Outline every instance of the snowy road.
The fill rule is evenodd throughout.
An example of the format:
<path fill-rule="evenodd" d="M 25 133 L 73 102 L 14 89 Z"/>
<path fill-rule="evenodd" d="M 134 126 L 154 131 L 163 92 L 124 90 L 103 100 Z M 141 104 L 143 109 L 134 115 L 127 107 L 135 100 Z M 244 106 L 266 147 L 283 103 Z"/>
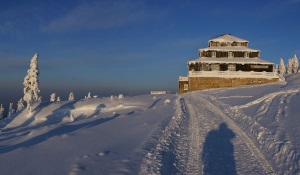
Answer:
<path fill-rule="evenodd" d="M 190 94 L 178 98 L 175 105 L 177 108 L 177 114 L 172 120 L 160 140 L 159 146 L 151 152 L 142 166 L 141 174 L 248 174 L 276 174 L 272 167 L 260 151 L 243 130 L 239 128 L 237 124 L 219 108 L 210 102 L 208 98 L 196 96 Z M 173 155 L 173 159 L 166 159 L 165 155 Z"/>

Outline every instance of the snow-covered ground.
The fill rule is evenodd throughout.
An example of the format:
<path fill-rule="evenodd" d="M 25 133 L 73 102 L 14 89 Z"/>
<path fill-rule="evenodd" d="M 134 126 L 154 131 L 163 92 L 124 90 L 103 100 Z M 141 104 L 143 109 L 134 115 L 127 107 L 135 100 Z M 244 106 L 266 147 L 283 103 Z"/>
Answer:
<path fill-rule="evenodd" d="M 47 102 L 36 105 L 34 112 L 29 113 L 25 110 L 15 114 L 1 122 L 0 145 L 0 174 L 139 174 L 143 175 L 156 174 L 300 174 L 300 168 L 300 122 L 299 118 L 300 94 L 300 74 L 287 77 L 287 82 L 255 86 L 248 86 L 233 88 L 207 90 L 178 95 L 146 95 L 121 98 L 94 98 L 83 101 L 77 101 Z"/>

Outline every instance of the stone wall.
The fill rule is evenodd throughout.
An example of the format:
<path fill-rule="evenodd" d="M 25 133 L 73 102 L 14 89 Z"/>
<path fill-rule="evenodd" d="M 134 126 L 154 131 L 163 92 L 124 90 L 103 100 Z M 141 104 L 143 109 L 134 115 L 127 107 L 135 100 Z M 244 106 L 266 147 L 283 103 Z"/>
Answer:
<path fill-rule="evenodd" d="M 264 78 L 227 78 L 207 77 L 190 77 L 188 78 L 189 82 L 189 91 L 201 90 L 213 88 L 235 87 L 238 86 L 247 85 L 264 84 L 274 82 L 276 82 L 280 80 L 277 78 L 268 79 Z M 184 91 L 179 90 L 179 93 L 184 93 Z M 179 83 L 179 89 L 180 87 L 181 87 Z"/>
<path fill-rule="evenodd" d="M 185 90 L 184 87 L 185 83 L 188 87 L 188 81 L 179 81 L 179 92 L 180 94 L 188 92 L 188 90 Z"/>

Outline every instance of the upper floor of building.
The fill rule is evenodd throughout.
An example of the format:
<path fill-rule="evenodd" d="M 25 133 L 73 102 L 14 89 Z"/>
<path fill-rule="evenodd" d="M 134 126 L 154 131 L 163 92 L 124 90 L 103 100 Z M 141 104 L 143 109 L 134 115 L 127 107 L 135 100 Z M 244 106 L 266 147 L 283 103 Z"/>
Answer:
<path fill-rule="evenodd" d="M 244 58 L 260 58 L 260 50 L 252 49 L 248 47 L 249 41 L 236 37 L 230 34 L 224 34 L 219 37 L 212 39 L 208 41 L 208 47 L 206 48 L 199 49 L 199 57 L 206 57 L 211 58 L 209 57 L 216 58 L 233 58 L 237 57 Z"/>

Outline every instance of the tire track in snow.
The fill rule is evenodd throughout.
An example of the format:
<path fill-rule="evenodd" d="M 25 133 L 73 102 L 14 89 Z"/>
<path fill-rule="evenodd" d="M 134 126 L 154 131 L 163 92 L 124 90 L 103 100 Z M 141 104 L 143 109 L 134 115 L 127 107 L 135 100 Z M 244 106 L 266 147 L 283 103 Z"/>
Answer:
<path fill-rule="evenodd" d="M 180 97 L 178 97 L 175 102 L 176 113 L 171 120 L 162 133 L 160 137 L 156 146 L 147 154 L 142 163 L 140 167 L 139 175 L 176 174 L 185 174 L 186 170 L 186 165 L 188 154 L 188 143 L 189 135 L 187 130 L 189 125 L 188 121 L 186 108 L 183 104 L 183 99 Z"/>
<path fill-rule="evenodd" d="M 228 123 L 220 116 L 214 111 L 216 110 L 207 105 L 206 100 L 202 100 L 202 97 L 195 98 L 191 98 L 187 97 L 185 100 L 189 109 L 194 109 L 199 125 L 200 139 L 200 155 L 203 155 L 203 146 L 206 141 L 206 136 L 210 131 L 217 130 L 221 123 Z M 253 154 L 253 153 L 243 139 L 238 135 L 236 135 L 235 139 L 232 140 L 232 144 L 234 145 L 234 157 L 236 164 L 236 170 L 238 174 L 256 175 L 261 174 L 267 174 L 260 163 L 257 159 Z M 200 165 L 202 165 L 201 169 L 203 174 L 203 170 L 205 165 L 204 164 L 202 158 L 200 160 Z M 192 115 L 192 113 L 189 114 Z M 230 129 L 230 125 L 229 126 Z"/>
<path fill-rule="evenodd" d="M 183 98 L 181 101 L 181 105 L 184 113 L 189 116 L 189 129 L 190 133 L 189 140 L 190 141 L 189 146 L 188 153 L 189 156 L 187 162 L 187 170 L 186 174 L 200 174 L 201 170 L 200 167 L 200 153 L 201 147 L 200 142 L 201 144 L 199 129 L 199 123 L 197 120 L 195 112 L 193 109 L 194 108 L 189 107 L 188 101 L 186 102 Z"/>
<path fill-rule="evenodd" d="M 283 142 L 279 140 L 276 135 L 267 128 L 263 126 L 259 123 L 255 121 L 252 117 L 245 114 L 239 110 L 234 110 L 228 105 L 220 101 L 216 101 L 213 97 L 208 99 L 215 101 L 218 107 L 225 110 L 224 111 L 231 119 L 235 121 L 237 125 L 245 131 L 252 140 L 254 142 L 259 146 L 261 152 L 269 159 L 271 164 L 278 174 L 300 174 L 300 154 L 294 149 L 292 144 L 288 141 L 289 142 Z M 280 103 L 278 107 L 279 110 L 277 115 L 281 114 L 280 110 L 284 105 L 285 97 L 281 96 Z"/>
<path fill-rule="evenodd" d="M 240 137 L 246 144 L 256 158 L 260 163 L 264 169 L 265 169 L 268 174 L 276 174 L 273 168 L 265 158 L 263 155 L 252 141 L 246 134 L 245 132 L 238 127 L 232 119 L 222 112 L 219 108 L 214 105 L 208 100 L 205 100 L 203 97 L 203 103 L 207 105 L 210 108 L 216 113 L 219 114 L 226 123 L 234 130 L 236 134 L 240 136 Z"/>
<path fill-rule="evenodd" d="M 208 100 L 201 97 L 196 98 L 179 98 L 176 100 L 177 112 L 168 125 L 162 135 L 158 144 L 146 157 L 141 167 L 140 175 L 157 174 L 166 174 L 165 168 L 169 174 L 203 174 L 203 161 L 201 157 L 203 151 L 202 149 L 208 132 L 216 129 L 223 122 L 227 123 L 230 128 L 233 129 L 237 136 L 234 142 L 235 147 L 234 154 L 237 155 L 237 160 L 239 164 L 237 171 L 240 174 L 275 174 L 272 168 L 258 149 L 241 129 L 236 125 L 234 121 L 227 116 L 218 108 L 209 102 Z M 170 155 L 175 155 L 176 157 L 172 162 L 164 162 L 163 158 L 165 154 Z M 256 167 L 256 171 L 250 172 Z M 189 133 L 184 134 L 183 130 Z M 264 168 L 266 172 L 261 172 Z M 163 164 L 165 163 L 170 165 Z"/>

